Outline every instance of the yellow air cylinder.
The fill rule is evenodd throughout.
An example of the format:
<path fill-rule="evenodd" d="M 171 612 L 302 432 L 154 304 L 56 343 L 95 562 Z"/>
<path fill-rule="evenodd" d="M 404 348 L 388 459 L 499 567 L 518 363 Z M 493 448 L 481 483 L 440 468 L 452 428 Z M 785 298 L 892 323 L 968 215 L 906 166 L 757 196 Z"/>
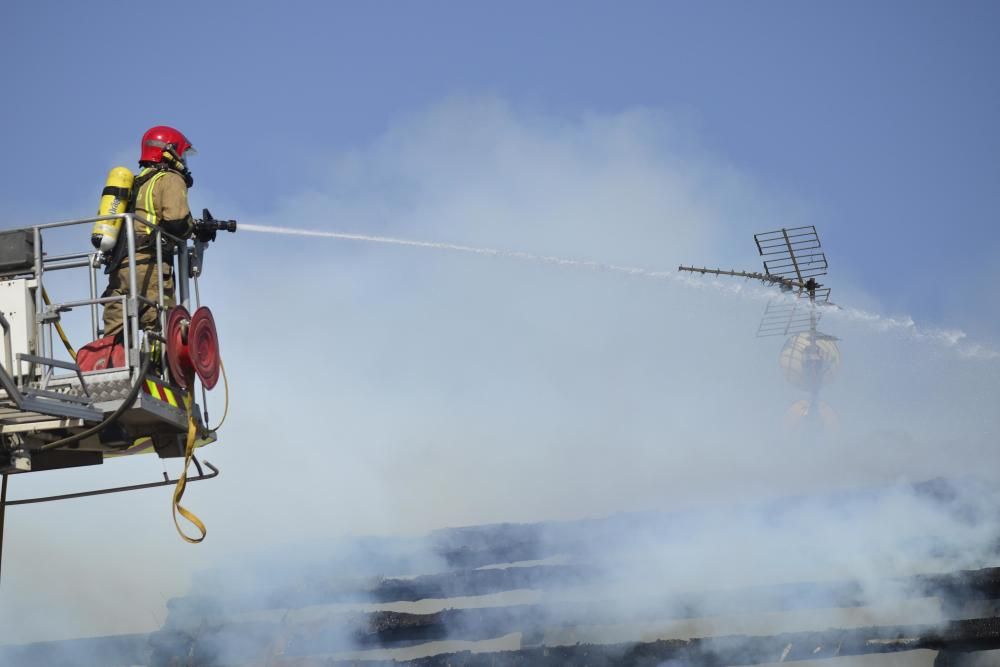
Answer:
<path fill-rule="evenodd" d="M 98 212 L 98 216 L 114 215 L 125 212 L 128 206 L 131 188 L 134 180 L 134 175 L 130 170 L 124 167 L 119 166 L 111 169 L 103 189 Z M 95 222 L 92 232 L 91 240 L 94 247 L 105 253 L 110 253 L 116 244 L 121 224 L 120 218 Z"/>

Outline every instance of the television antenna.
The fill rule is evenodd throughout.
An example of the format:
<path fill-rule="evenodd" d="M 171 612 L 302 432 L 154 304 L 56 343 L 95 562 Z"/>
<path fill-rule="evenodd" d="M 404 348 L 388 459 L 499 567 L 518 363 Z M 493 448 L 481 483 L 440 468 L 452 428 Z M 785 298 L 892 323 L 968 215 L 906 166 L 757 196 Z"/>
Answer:
<path fill-rule="evenodd" d="M 764 272 L 730 270 L 680 266 L 679 271 L 747 278 L 778 286 L 783 292 L 794 293 L 794 297 L 773 298 L 767 305 L 757 332 L 758 337 L 783 336 L 787 338 L 779 359 L 786 378 L 792 385 L 809 393 L 809 399 L 795 402 L 789 410 L 789 420 L 797 422 L 807 418 L 832 423 L 836 420 L 833 411 L 817 398 L 821 386 L 832 378 L 841 361 L 836 337 L 818 331 L 822 306 L 835 306 L 829 300 L 831 290 L 816 279 L 826 275 L 828 266 L 815 226 L 802 226 L 755 234 L 754 239 L 764 265 Z"/>
<path fill-rule="evenodd" d="M 808 297 L 812 303 L 829 303 L 830 289 L 817 281 L 817 277 L 825 275 L 828 267 L 825 253 L 821 251 L 821 246 L 815 226 L 792 227 L 753 235 L 760 255 L 764 258 L 764 272 L 741 271 L 680 266 L 678 270 L 703 274 L 743 277 L 777 285 L 786 291 L 797 290 L 800 295 Z"/>

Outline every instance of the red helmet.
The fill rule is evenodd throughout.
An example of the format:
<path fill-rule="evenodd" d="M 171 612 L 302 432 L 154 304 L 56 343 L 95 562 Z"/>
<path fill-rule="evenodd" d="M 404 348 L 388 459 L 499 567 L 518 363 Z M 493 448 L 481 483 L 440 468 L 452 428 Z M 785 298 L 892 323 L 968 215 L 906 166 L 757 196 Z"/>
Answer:
<path fill-rule="evenodd" d="M 166 126 L 157 126 L 148 130 L 142 137 L 140 162 L 161 162 L 163 158 L 163 149 L 169 147 L 175 155 L 183 161 L 189 155 L 196 153 L 191 143 L 179 130 Z"/>

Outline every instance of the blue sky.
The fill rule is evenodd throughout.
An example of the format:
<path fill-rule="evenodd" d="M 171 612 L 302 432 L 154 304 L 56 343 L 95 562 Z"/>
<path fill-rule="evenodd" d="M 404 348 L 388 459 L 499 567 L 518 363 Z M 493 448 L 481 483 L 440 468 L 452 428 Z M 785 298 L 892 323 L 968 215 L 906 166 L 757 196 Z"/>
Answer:
<path fill-rule="evenodd" d="M 245 232 L 223 238 L 210 250 L 201 292 L 216 314 L 235 401 L 220 442 L 205 454 L 225 471 L 216 483 L 191 486 L 186 499 L 209 525 L 209 541 L 194 550 L 172 534 L 167 492 L 27 508 L 9 514 L 0 641 L 146 630 L 162 621 L 164 599 L 185 592 L 191 573 L 261 548 L 340 534 L 414 532 L 447 525 L 587 516 L 949 475 L 998 475 L 997 359 L 1000 344 L 998 204 L 1000 5 L 990 2 L 667 2 L 339 3 L 179 2 L 170 4 L 6 3 L 0 11 L 0 119 L 7 130 L 0 167 L 0 226 L 91 216 L 109 167 L 135 164 L 141 132 L 161 122 L 181 128 L 198 148 L 191 206 L 250 223 L 450 242 L 669 270 L 683 262 L 759 268 L 751 234 L 784 226 L 816 224 L 829 254 L 834 298 L 847 309 L 822 321 L 840 339 L 843 367 L 823 397 L 841 417 L 842 429 L 824 442 L 804 444 L 780 435 L 785 409 L 802 396 L 784 382 L 777 361 L 783 341 L 754 338 L 768 292 L 739 282 L 648 280 L 465 254 Z M 149 457 L 91 469 L 45 473 L 11 481 L 15 497 L 155 479 L 160 464 Z M 113 590 L 129 590 L 127 606 L 90 572 L 118 562 Z M 108 540 L 93 537 L 104 517 L 111 517 Z"/>
<path fill-rule="evenodd" d="M 72 214 L 92 194 L 108 161 L 135 145 L 135 138 L 152 122 L 176 123 L 203 149 L 196 175 L 248 212 L 272 211 L 281 197 L 316 184 L 316 164 L 326 156 L 366 144 L 400 116 L 456 94 L 493 94 L 527 110 L 564 116 L 645 107 L 666 111 L 688 127 L 705 148 L 767 186 L 804 202 L 831 246 L 834 268 L 854 273 L 892 308 L 934 320 L 958 316 L 968 328 L 995 335 L 998 316 L 990 291 L 977 284 L 978 271 L 996 269 L 1000 136 L 995 126 L 1000 96 L 994 73 L 999 9 L 991 2 L 684 3 L 676 2 L 593 3 L 367 3 L 253 2 L 175 3 L 170 11 L 139 5 L 128 8 L 127 25 L 146 26 L 136 36 L 123 29 L 109 36 L 107 18 L 122 9 L 111 3 L 8 3 L 3 10 L 3 81 L 8 101 L 0 112 L 8 132 L 0 193 L 9 211 Z M 961 313 L 954 294 L 968 290 L 986 299 L 978 314 Z M 59 183 L 36 197 L 39 173 Z"/>

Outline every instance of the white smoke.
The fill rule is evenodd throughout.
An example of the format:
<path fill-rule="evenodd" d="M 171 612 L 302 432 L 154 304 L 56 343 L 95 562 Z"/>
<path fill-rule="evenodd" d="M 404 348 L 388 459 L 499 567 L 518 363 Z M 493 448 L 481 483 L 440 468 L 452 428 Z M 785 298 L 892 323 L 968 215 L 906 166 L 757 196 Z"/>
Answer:
<path fill-rule="evenodd" d="M 712 278 L 707 281 L 677 271 L 657 270 L 614 264 L 593 260 L 583 260 L 536 254 L 525 251 L 478 247 L 442 242 L 414 240 L 344 232 L 324 231 L 245 223 L 239 227 L 244 231 L 351 241 L 466 253 L 483 256 L 535 262 L 561 267 L 621 274 L 656 280 L 675 280 L 694 288 L 710 287 L 720 291 L 761 299 L 794 303 L 799 295 L 775 293 L 773 286 L 769 289 L 748 289 L 744 286 L 751 279 L 743 279 L 745 284 Z M 855 322 L 862 322 L 881 332 L 903 331 L 917 339 L 933 342 L 953 349 L 963 358 L 987 360 L 1000 359 L 1000 352 L 980 343 L 961 343 L 968 337 L 962 330 L 919 327 L 911 316 L 902 318 L 883 315 L 852 307 L 820 306 L 821 311 Z"/>
<path fill-rule="evenodd" d="M 168 493 L 137 494 L 124 502 L 51 506 L 8 516 L 7 532 L 23 541 L 8 554 L 5 574 L 33 584 L 1 602 L 4 619 L 26 619 L 45 610 L 36 600 L 59 600 L 65 588 L 35 565 L 34 553 L 71 553 L 67 577 L 107 568 L 148 586 L 93 620 L 91 596 L 65 607 L 91 622 L 18 627 L 6 640 L 150 629 L 138 616 L 184 591 L 178 582 L 210 566 L 222 571 L 261 549 L 322 564 L 336 548 L 318 541 L 342 535 L 411 535 L 444 526 L 601 516 L 623 511 L 736 507 L 794 494 L 816 495 L 867 486 L 890 487 L 937 476 L 998 478 L 998 387 L 990 346 L 865 311 L 824 314 L 823 331 L 838 337 L 843 360 L 837 382 L 822 388 L 821 399 L 839 415 L 840 429 L 822 434 L 786 431 L 786 411 L 803 394 L 785 383 L 777 357 L 784 341 L 754 336 L 770 289 L 737 281 L 668 278 L 679 263 L 756 269 L 752 233 L 810 222 L 802 207 L 766 190 L 725 160 L 698 150 L 661 113 L 638 111 L 566 119 L 520 113 L 494 99 L 453 100 L 402 121 L 377 140 L 348 154 L 329 155 L 307 181 L 308 192 L 292 193 L 271 211 L 233 212 L 261 227 L 291 228 L 330 238 L 239 233 L 217 241 L 208 254 L 201 298 L 215 310 L 234 401 L 219 443 L 203 453 L 224 471 L 216 483 L 191 486 L 185 500 L 208 523 L 208 541 L 196 549 L 179 543 L 170 525 Z M 780 573 L 866 579 L 925 567 L 921 559 L 893 560 L 890 545 L 907 541 L 912 521 L 941 514 L 893 501 L 879 508 L 876 523 L 856 524 L 840 505 L 814 507 L 809 515 L 776 531 L 769 552 L 749 528 L 738 533 L 751 554 L 771 557 L 766 574 L 720 542 L 727 514 L 721 510 L 676 558 L 697 588 L 723 566 L 747 576 Z M 987 564 L 981 536 L 956 529 L 941 534 L 968 558 L 928 564 L 931 568 Z M 88 470 L 18 481 L 18 496 L 50 486 L 92 486 Z M 158 463 L 137 461 L 106 466 L 102 475 L 159 474 Z M 59 527 L 97 525 L 96 510 L 116 518 L 107 540 Z M 862 535 L 885 527 L 884 541 L 839 539 L 852 526 Z M 346 576 L 367 563 L 361 554 L 337 573 Z M 27 534 L 29 522 L 52 530 Z M 836 257 L 828 281 L 836 287 Z M 930 531 L 948 527 L 935 517 Z M 118 589 L 100 593 L 122 600 Z"/>

